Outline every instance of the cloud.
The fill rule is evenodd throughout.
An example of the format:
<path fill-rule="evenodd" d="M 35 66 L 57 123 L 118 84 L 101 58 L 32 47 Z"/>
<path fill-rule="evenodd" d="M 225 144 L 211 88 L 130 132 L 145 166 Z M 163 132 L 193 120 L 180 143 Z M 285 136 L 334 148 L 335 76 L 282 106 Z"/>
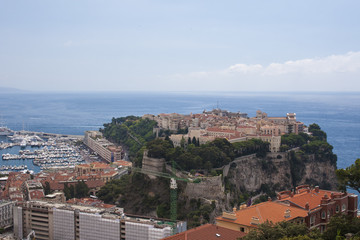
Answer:
<path fill-rule="evenodd" d="M 243 73 L 245 74 L 250 73 L 254 73 L 259 72 L 263 70 L 263 66 L 259 64 L 254 65 L 240 64 L 237 64 L 230 66 L 226 71 L 230 73 Z"/>
<path fill-rule="evenodd" d="M 264 91 L 305 91 L 309 90 L 320 91 L 360 91 L 360 83 L 358 80 L 360 77 L 360 52 L 349 52 L 342 55 L 333 55 L 321 58 L 311 58 L 296 60 L 291 60 L 280 63 L 271 63 L 267 65 L 238 63 L 221 70 L 202 72 L 195 72 L 187 74 L 179 74 L 166 77 L 168 83 L 163 84 L 169 88 L 176 82 L 181 82 L 191 87 L 206 90 L 221 90 L 228 91 L 234 90 L 255 91 L 259 90 Z"/>
<path fill-rule="evenodd" d="M 290 73 L 338 73 L 355 72 L 360 70 L 360 52 L 350 52 L 343 55 L 333 55 L 328 57 L 322 58 L 307 59 L 292 61 L 288 61 L 284 63 L 273 63 L 267 66 L 263 74 L 274 75 L 278 75 Z"/>
<path fill-rule="evenodd" d="M 323 58 L 304 59 L 300 60 L 291 61 L 287 61 L 283 63 L 272 63 L 266 66 L 263 66 L 259 64 L 252 65 L 242 64 L 236 64 L 231 66 L 223 71 L 225 73 L 231 73 L 252 74 L 256 73 L 262 75 L 280 75 L 292 73 L 330 73 L 351 72 L 355 72 L 360 70 L 360 52 L 350 52 L 343 55 L 334 55 Z"/>

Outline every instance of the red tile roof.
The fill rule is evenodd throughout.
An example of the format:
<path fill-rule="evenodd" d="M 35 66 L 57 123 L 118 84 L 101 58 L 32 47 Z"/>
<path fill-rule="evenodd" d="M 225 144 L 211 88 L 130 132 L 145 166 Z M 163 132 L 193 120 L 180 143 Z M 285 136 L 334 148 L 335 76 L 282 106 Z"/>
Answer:
<path fill-rule="evenodd" d="M 64 188 L 64 184 L 62 183 L 57 182 L 59 181 L 49 181 L 51 191 L 52 190 L 63 190 Z"/>
<path fill-rule="evenodd" d="M 283 221 L 288 221 L 300 217 L 306 217 L 309 211 L 295 207 L 292 207 L 283 203 L 277 202 L 268 201 L 261 203 L 236 211 L 235 216 L 236 214 L 236 219 L 234 220 L 229 219 L 222 216 L 215 219 L 218 220 L 236 223 L 236 224 L 249 226 L 256 227 L 257 225 L 251 223 L 253 218 L 258 219 L 258 225 L 267 221 L 267 220 L 275 223 Z M 285 218 L 285 211 L 290 210 L 290 216 Z"/>
<path fill-rule="evenodd" d="M 105 183 L 101 180 L 90 180 L 85 182 L 90 189 L 93 188 L 101 187 L 105 185 Z"/>
<path fill-rule="evenodd" d="M 113 170 L 109 170 L 111 171 L 108 171 L 101 173 L 101 176 L 104 177 L 112 177 L 118 174 L 118 172 Z"/>
<path fill-rule="evenodd" d="M 288 196 L 281 196 L 280 202 L 281 201 L 287 201 L 296 205 L 302 208 L 304 208 L 307 203 L 309 204 L 309 208 L 310 210 L 316 208 L 321 204 L 321 200 L 324 196 L 325 194 L 330 198 L 331 198 L 331 194 L 333 194 L 333 196 L 341 196 L 342 194 L 343 193 L 332 191 L 323 190 L 319 189 L 318 191 L 314 189 L 313 189 L 308 192 L 309 191 L 303 191 L 292 196 L 286 195 Z"/>
<path fill-rule="evenodd" d="M 239 238 L 244 237 L 246 234 L 242 232 L 229 229 L 211 224 L 207 224 L 199 227 L 194 228 L 163 239 L 164 240 L 222 240 L 220 239 L 227 240 L 235 240 Z"/>
<path fill-rule="evenodd" d="M 90 164 L 93 168 L 109 168 L 110 166 L 110 164 L 98 162 L 94 162 Z"/>

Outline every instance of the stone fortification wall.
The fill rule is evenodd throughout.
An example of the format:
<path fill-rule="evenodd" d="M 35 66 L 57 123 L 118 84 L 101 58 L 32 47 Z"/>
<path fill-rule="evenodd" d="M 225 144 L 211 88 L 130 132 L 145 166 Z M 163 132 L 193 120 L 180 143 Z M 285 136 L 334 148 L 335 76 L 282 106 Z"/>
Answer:
<path fill-rule="evenodd" d="M 152 158 L 147 156 L 147 151 L 144 151 L 144 153 L 142 163 L 142 169 L 145 171 L 158 172 L 162 172 L 163 167 L 165 163 L 165 159 L 161 158 Z"/>

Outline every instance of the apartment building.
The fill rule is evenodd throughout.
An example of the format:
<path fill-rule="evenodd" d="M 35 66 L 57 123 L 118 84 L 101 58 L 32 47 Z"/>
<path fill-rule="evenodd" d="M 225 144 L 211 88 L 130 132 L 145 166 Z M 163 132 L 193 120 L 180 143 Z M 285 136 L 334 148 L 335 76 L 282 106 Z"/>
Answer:
<path fill-rule="evenodd" d="M 101 133 L 97 131 L 86 131 L 85 134 L 84 141 L 85 145 L 86 145 L 95 152 L 106 161 L 110 163 L 111 162 L 118 161 L 122 159 L 122 148 L 119 146 L 115 146 L 104 138 L 103 139 L 102 133 Z"/>
<path fill-rule="evenodd" d="M 80 164 L 75 166 L 75 172 L 78 177 L 90 177 L 96 179 L 100 179 L 105 183 L 109 182 L 110 181 L 119 177 L 118 175 L 119 175 L 118 171 L 115 171 L 115 167 L 110 166 L 109 164 L 97 162 L 92 162 L 94 163 L 84 164 Z"/>
<path fill-rule="evenodd" d="M 156 240 L 171 236 L 175 227 L 175 232 L 179 232 L 186 231 L 186 222 L 171 222 L 170 220 L 158 219 L 154 219 L 147 217 L 124 214 L 123 209 L 114 207 L 106 208 L 82 205 L 78 205 L 55 203 L 40 201 L 29 201 L 20 204 L 14 208 L 14 234 L 17 239 L 21 239 L 33 230 L 37 239 L 47 239 L 51 240 L 64 239 L 69 240 L 77 239 L 90 240 L 107 239 L 125 240 L 132 239 Z"/>
<path fill-rule="evenodd" d="M 13 207 L 15 203 L 16 202 L 1 200 L 0 203 L 0 228 L 1 228 L 5 229 L 11 227 L 13 224 Z"/>
<path fill-rule="evenodd" d="M 45 197 L 43 186 L 40 181 L 36 180 L 26 180 L 22 185 L 22 190 L 25 196 L 25 199 L 28 200 L 40 199 Z"/>
<path fill-rule="evenodd" d="M 330 220 L 330 217 L 336 214 L 340 213 L 354 217 L 356 217 L 358 208 L 357 204 L 358 202 L 358 196 L 350 193 L 346 193 L 324 190 L 319 189 L 319 187 L 311 188 L 307 185 L 303 185 L 296 187 L 295 192 L 287 191 L 283 191 L 278 194 L 278 201 L 293 206 L 306 210 L 308 214 L 306 221 L 307 226 L 311 229 L 318 228 L 321 232 L 325 231 L 326 227 Z"/>

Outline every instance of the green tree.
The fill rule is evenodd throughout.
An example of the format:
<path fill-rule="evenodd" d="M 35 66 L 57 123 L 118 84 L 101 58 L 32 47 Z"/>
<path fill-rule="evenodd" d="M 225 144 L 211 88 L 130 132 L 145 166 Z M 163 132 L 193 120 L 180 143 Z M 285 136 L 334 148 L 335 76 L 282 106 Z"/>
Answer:
<path fill-rule="evenodd" d="M 177 132 L 177 134 L 187 134 L 188 132 L 188 128 L 184 128 L 186 129 L 179 129 Z"/>
<path fill-rule="evenodd" d="M 63 191 L 66 198 L 67 199 L 71 199 L 72 197 L 70 189 L 67 183 L 66 184 L 65 182 Z"/>
<path fill-rule="evenodd" d="M 321 129 L 319 125 L 314 123 L 309 126 L 309 132 L 311 132 L 313 137 L 322 141 L 326 141 L 327 137 L 327 134 L 323 131 Z"/>
<path fill-rule="evenodd" d="M 352 233 L 356 235 L 356 236 L 360 236 L 360 219 L 352 217 L 348 215 L 339 214 L 332 217 L 331 218 L 329 223 L 327 226 L 326 230 L 321 237 L 325 240 L 342 239 L 344 239 L 346 233 Z"/>
<path fill-rule="evenodd" d="M 195 145 L 196 146 L 197 145 L 197 141 L 195 137 L 195 135 L 192 139 L 191 143 Z"/>
<path fill-rule="evenodd" d="M 288 145 L 284 144 L 283 143 L 280 147 L 280 151 L 283 152 L 285 152 L 289 150 L 290 148 Z"/>
<path fill-rule="evenodd" d="M 174 149 L 173 148 L 172 142 L 161 139 L 156 139 L 147 143 L 148 155 L 149 157 L 160 158 L 165 158 L 167 153 L 170 149 Z"/>
<path fill-rule="evenodd" d="M 135 161 L 140 150 L 142 154 L 142 147 L 148 142 L 155 138 L 155 134 L 153 133 L 153 129 L 157 124 L 156 122 L 148 119 L 143 119 L 139 117 L 131 116 L 126 116 L 128 117 L 113 118 L 111 123 L 104 123 L 104 128 L 99 130 L 103 133 L 104 137 L 113 142 L 125 146 L 129 150 L 129 154 L 130 160 L 134 161 L 139 167 L 139 163 Z"/>
<path fill-rule="evenodd" d="M 157 216 L 160 218 L 168 218 L 169 220 L 170 216 L 170 207 L 169 203 L 163 203 L 159 205 L 158 205 L 156 209 Z"/>
<path fill-rule="evenodd" d="M 258 225 L 258 228 L 253 229 L 243 238 L 241 239 L 248 240 L 273 240 L 286 239 L 295 237 L 299 236 L 303 236 L 308 235 L 309 231 L 305 224 L 299 224 L 287 222 L 283 221 L 275 224 L 271 222 L 267 221 L 265 223 Z"/>
<path fill-rule="evenodd" d="M 87 185 L 84 181 L 79 181 L 81 182 L 77 182 L 75 186 L 75 192 L 74 194 L 76 198 L 80 198 L 87 197 L 88 195 L 89 189 Z"/>
<path fill-rule="evenodd" d="M 281 136 L 281 143 L 282 145 L 286 145 L 293 148 L 294 147 L 299 147 L 303 145 L 307 142 L 307 137 L 303 135 L 293 133 L 289 133 L 291 134 L 288 134 Z"/>
<path fill-rule="evenodd" d="M 44 190 L 45 195 L 47 195 L 51 193 L 52 192 L 51 189 L 50 184 L 47 180 L 45 183 Z"/>
<path fill-rule="evenodd" d="M 181 148 L 185 149 L 185 140 L 183 136 L 180 142 L 180 144 Z"/>
<path fill-rule="evenodd" d="M 340 169 L 336 170 L 336 173 L 339 184 L 339 188 L 344 191 L 346 191 L 346 187 L 349 187 L 359 192 L 360 194 L 360 159 L 357 159 L 354 164 L 353 164 L 345 169 Z"/>
<path fill-rule="evenodd" d="M 204 166 L 204 167 L 208 172 L 212 169 L 212 165 L 210 161 L 207 161 Z"/>
<path fill-rule="evenodd" d="M 69 186 L 70 198 L 74 198 L 75 196 L 75 188 L 73 184 L 72 184 Z"/>

